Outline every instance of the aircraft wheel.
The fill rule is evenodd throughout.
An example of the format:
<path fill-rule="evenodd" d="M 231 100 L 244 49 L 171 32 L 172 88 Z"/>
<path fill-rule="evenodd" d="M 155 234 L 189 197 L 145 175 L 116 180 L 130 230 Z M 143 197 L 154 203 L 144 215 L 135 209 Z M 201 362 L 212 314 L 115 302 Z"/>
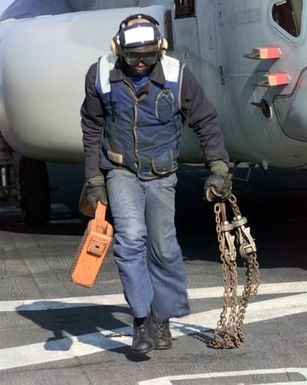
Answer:
<path fill-rule="evenodd" d="M 20 161 L 19 174 L 19 179 L 21 190 L 21 207 L 25 222 L 32 225 L 40 225 L 49 221 L 50 219 L 50 192 L 48 175 L 46 163 L 41 161 L 36 160 L 25 157 L 22 157 Z"/>

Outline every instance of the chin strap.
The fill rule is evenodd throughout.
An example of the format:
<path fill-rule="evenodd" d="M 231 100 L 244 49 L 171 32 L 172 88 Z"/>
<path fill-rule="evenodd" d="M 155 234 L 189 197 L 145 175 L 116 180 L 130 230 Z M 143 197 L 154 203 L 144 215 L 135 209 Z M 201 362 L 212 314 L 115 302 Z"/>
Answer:
<path fill-rule="evenodd" d="M 246 218 L 242 216 L 235 196 L 231 194 L 226 202 L 219 202 L 214 205 L 216 228 L 222 266 L 224 285 L 224 302 L 222 311 L 214 333 L 213 340 L 207 344 L 209 347 L 218 348 L 232 348 L 239 347 L 244 339 L 242 329 L 245 315 L 249 299 L 252 294 L 256 294 L 260 283 L 260 277 L 259 264 L 257 260 L 257 251 L 255 242 L 250 233 L 250 228 L 245 226 L 247 222 Z M 237 299 L 238 279 L 237 264 L 236 260 L 238 253 L 243 261 L 246 273 L 246 280 L 239 304 Z M 227 201 L 229 204 L 234 216 L 230 223 L 227 218 L 226 205 Z"/>

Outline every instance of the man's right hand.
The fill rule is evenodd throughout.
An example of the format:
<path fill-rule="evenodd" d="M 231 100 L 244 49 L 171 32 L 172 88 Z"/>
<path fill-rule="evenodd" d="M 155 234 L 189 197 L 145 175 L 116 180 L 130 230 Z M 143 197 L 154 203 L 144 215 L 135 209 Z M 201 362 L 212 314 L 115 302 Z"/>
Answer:
<path fill-rule="evenodd" d="M 107 200 L 107 193 L 105 179 L 104 175 L 100 174 L 89 178 L 85 181 L 81 194 L 79 204 L 79 209 L 81 213 L 85 215 L 90 217 L 94 217 L 98 201 L 107 206 L 108 201 Z"/>
<path fill-rule="evenodd" d="M 107 205 L 107 193 L 106 188 L 105 179 L 103 175 L 98 175 L 87 179 L 85 183 L 86 188 L 85 193 L 86 198 L 89 203 L 90 203 L 91 207 L 95 210 L 98 202 L 99 201 L 105 205 Z"/>

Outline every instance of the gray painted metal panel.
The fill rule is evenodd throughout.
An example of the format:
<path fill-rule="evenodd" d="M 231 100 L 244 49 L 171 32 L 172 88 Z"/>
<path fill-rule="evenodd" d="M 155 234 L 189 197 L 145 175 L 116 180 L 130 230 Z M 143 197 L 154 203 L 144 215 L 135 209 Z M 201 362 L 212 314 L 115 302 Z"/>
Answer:
<path fill-rule="evenodd" d="M 274 109 L 273 100 L 279 95 L 290 95 L 307 61 L 306 38 L 306 0 L 303 1 L 302 32 L 297 39 L 288 33 L 273 20 L 272 9 L 277 0 L 247 2 L 243 0 L 195 0 L 196 17 L 183 19 L 172 19 L 174 50 L 171 54 L 185 61 L 202 84 L 206 93 L 217 109 L 226 144 L 233 160 L 287 167 L 307 167 L 307 142 L 286 134 L 280 126 Z M 16 20 L 7 20 L 0 23 L 0 129 L 8 143 L 17 151 L 32 158 L 51 161 L 83 162 L 79 111 L 84 94 L 84 77 L 88 66 L 109 50 L 109 44 L 121 20 L 128 15 L 137 12 L 150 13 L 158 19 L 163 30 L 165 8 L 173 9 L 173 1 L 148 0 L 103 2 L 98 0 L 93 3 L 95 8 L 99 2 L 108 8 L 116 4 L 117 9 L 109 9 L 78 12 Z M 197 139 L 190 129 L 186 129 L 181 161 L 201 162 L 200 149 Z M 254 47 L 280 47 L 282 54 L 278 61 L 261 61 L 247 59 L 244 55 L 251 53 Z M 291 78 L 288 86 L 270 88 L 256 85 L 267 72 L 287 72 Z M 300 122 L 300 132 L 307 126 L 307 115 L 302 110 L 304 104 L 301 97 L 298 104 L 284 104 L 283 108 L 291 108 L 291 115 L 295 114 L 293 122 Z M 260 103 L 263 98 L 271 109 L 272 115 L 268 119 L 259 107 L 252 103 Z M 87 0 L 73 3 L 75 7 L 83 7 Z M 139 8 L 122 8 L 127 5 L 138 4 Z M 283 115 L 289 115 L 289 111 L 283 111 Z M 295 126 L 292 132 L 298 132 Z"/>

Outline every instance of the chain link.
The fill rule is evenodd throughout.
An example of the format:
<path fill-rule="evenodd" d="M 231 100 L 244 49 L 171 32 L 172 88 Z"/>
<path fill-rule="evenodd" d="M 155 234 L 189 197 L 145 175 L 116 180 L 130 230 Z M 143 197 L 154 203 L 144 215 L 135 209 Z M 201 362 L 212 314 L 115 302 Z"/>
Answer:
<path fill-rule="evenodd" d="M 227 221 L 226 202 L 219 202 L 214 205 L 217 237 L 219 245 L 220 256 L 222 264 L 223 282 L 224 282 L 223 307 L 217 326 L 214 331 L 213 339 L 209 344 L 210 347 L 217 348 L 234 348 L 239 346 L 244 341 L 243 330 L 243 324 L 249 299 L 252 294 L 256 294 L 260 283 L 260 275 L 259 264 L 257 260 L 256 247 L 254 240 L 250 233 L 250 228 L 245 226 L 247 220 L 242 216 L 235 196 L 231 195 L 228 199 L 231 208 L 234 215 L 233 222 Z M 246 273 L 246 280 L 239 304 L 237 299 L 238 277 L 236 257 L 238 252 L 243 260 Z"/>

